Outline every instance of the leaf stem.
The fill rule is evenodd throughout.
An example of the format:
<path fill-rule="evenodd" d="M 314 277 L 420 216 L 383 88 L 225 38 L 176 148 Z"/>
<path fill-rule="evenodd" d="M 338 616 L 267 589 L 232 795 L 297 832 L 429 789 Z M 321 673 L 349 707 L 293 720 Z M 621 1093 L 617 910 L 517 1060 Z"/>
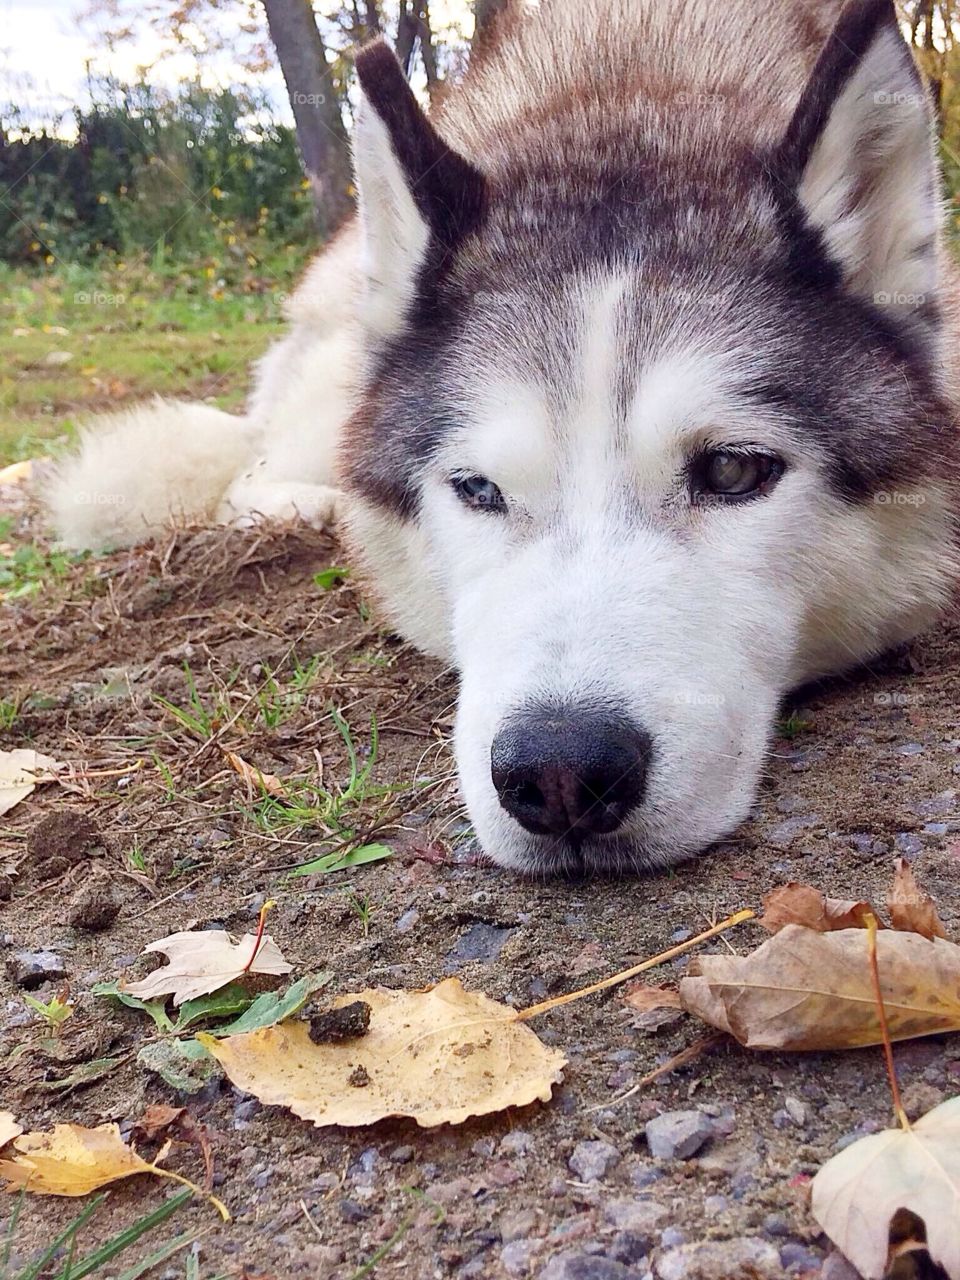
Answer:
<path fill-rule="evenodd" d="M 866 913 L 864 919 L 868 934 L 868 953 L 872 979 L 882 1037 L 887 1072 L 891 1090 L 896 1117 L 902 1129 L 909 1131 L 911 1126 L 903 1106 L 894 1062 L 892 1045 L 880 981 L 877 942 L 878 923 L 876 916 L 871 913 Z"/>
<path fill-rule="evenodd" d="M 552 998 L 518 1012 L 516 1016 L 518 1020 L 526 1020 L 558 1007 L 621 983 L 635 976 L 681 955 L 701 944 L 748 920 L 755 918 L 755 911 L 745 908 L 698 935 L 635 966 L 584 988 Z"/>
<path fill-rule="evenodd" d="M 257 929 L 252 953 L 241 973 L 248 973 L 251 969 L 263 942 L 266 916 L 276 905 L 276 901 L 271 899 L 265 902 L 260 910 Z"/>

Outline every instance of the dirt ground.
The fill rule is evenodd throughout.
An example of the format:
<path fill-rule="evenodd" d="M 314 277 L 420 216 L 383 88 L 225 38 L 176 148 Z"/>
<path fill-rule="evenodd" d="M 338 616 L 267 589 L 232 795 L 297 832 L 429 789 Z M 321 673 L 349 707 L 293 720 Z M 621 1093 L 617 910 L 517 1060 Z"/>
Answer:
<path fill-rule="evenodd" d="M 449 742 L 455 681 L 379 628 L 351 580 L 326 590 L 313 575 L 340 562 L 336 543 L 310 530 L 180 531 L 162 544 L 78 565 L 52 590 L 0 606 L 0 698 L 21 702 L 0 747 L 32 746 L 72 765 L 83 777 L 39 789 L 0 821 L 0 1103 L 31 1130 L 64 1121 L 130 1126 L 150 1103 L 184 1104 L 208 1130 L 218 1191 L 234 1218 L 223 1225 L 202 1200 L 184 1207 L 160 1232 L 197 1230 L 200 1278 L 539 1277 L 549 1280 L 854 1275 L 829 1248 L 808 1211 L 810 1177 L 841 1145 L 892 1120 L 881 1051 L 801 1055 L 752 1054 L 726 1042 L 622 1100 L 635 1082 L 705 1034 L 686 1014 L 644 1020 L 616 989 L 554 1011 L 536 1029 L 571 1060 L 551 1103 L 431 1131 L 398 1120 L 355 1131 L 316 1128 L 214 1079 L 194 1095 L 179 1094 L 135 1061 L 152 1023 L 90 992 L 94 983 L 148 972 L 139 954 L 149 941 L 191 926 L 250 930 L 265 898 L 278 900 L 268 925 L 296 972 L 333 971 L 332 991 L 425 985 L 456 972 L 466 985 L 519 1007 L 600 978 L 673 944 L 791 879 L 882 903 L 896 853 L 907 854 L 954 937 L 960 936 L 960 626 L 952 620 L 904 653 L 833 685 L 805 691 L 773 750 L 754 817 L 720 847 L 669 874 L 616 882 L 536 883 L 515 878 L 477 856 L 456 793 Z M 269 774 L 317 781 L 318 750 L 326 788 L 346 783 L 346 757 L 330 706 L 345 717 L 363 754 L 375 713 L 380 739 L 371 788 L 348 818 L 357 839 L 386 841 L 395 856 L 363 868 L 291 879 L 286 871 L 331 847 L 318 828 L 273 825 L 222 755 L 227 747 Z M 960 1039 L 940 1037 L 896 1049 L 908 1108 L 920 1113 L 960 1088 Z M 67 984 L 76 1011 L 54 1046 L 5 964 L 23 950 L 52 950 L 67 974 L 28 993 L 46 1001 Z M 713 1137 L 692 1159 L 658 1160 L 649 1155 L 643 1126 L 658 1113 L 698 1108 L 712 1123 Z M 115 1188 L 79 1238 L 84 1252 L 170 1195 L 170 1185 L 139 1177 Z M 14 1237 L 13 1276 L 72 1214 L 78 1202 L 29 1198 Z M 93 882 L 118 895 L 119 915 L 101 932 L 69 924 L 75 894 Z M 90 820 L 54 848 L 44 821 L 59 810 Z M 93 1084 L 61 1087 L 84 1062 L 110 1057 L 118 1063 Z M 198 1153 L 184 1146 L 171 1154 L 170 1167 L 201 1179 Z M 752 924 L 729 935 L 729 946 L 745 952 L 765 936 Z M 150 1274 L 183 1276 L 182 1255 Z M 676 960 L 656 980 L 674 983 L 687 961 Z M 159 698 L 194 715 L 193 730 Z M 12 1207 L 0 1201 L 0 1242 Z"/>

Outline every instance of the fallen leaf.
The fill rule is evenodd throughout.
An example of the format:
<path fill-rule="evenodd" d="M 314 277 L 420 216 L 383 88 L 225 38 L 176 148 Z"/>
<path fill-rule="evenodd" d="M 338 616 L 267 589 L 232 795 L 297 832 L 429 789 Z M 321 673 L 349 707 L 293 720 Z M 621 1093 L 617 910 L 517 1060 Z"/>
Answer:
<path fill-rule="evenodd" d="M 18 748 L 11 750 L 0 750 L 0 815 L 5 814 L 31 794 L 37 785 L 56 780 L 56 772 L 64 767 L 60 763 L 29 748 Z"/>
<path fill-rule="evenodd" d="M 663 1009 L 672 1010 L 678 1010 L 682 1009 L 679 992 L 673 988 L 651 986 L 640 983 L 636 983 L 626 988 L 624 995 L 624 1001 L 634 1009 L 642 1013 Z"/>
<path fill-rule="evenodd" d="M 233 1083 L 268 1104 L 285 1106 L 317 1125 L 366 1126 L 388 1116 L 411 1116 L 421 1127 L 460 1123 L 469 1118 L 548 1099 L 566 1061 L 562 1053 L 544 1045 L 514 1010 L 481 994 L 465 992 L 458 978 L 450 978 L 427 990 L 409 992 L 376 988 L 337 997 L 333 1007 L 360 1001 L 372 1006 L 368 1034 L 353 1041 L 313 1044 L 305 1021 L 288 1021 L 266 1029 L 221 1040 L 202 1033 L 197 1037 L 217 1059 Z"/>
<path fill-rule="evenodd" d="M 169 963 L 156 970 L 141 982 L 120 984 L 121 993 L 143 1000 L 172 995 L 174 1005 L 178 1006 L 219 989 L 247 973 L 281 975 L 291 972 L 292 966 L 286 962 L 273 938 L 263 934 L 253 962 L 249 963 L 257 944 L 255 936 L 248 933 L 236 944 L 225 930 L 196 930 L 179 932 L 148 945 L 142 954 L 159 953 L 167 956 Z"/>
<path fill-rule="evenodd" d="M 32 478 L 33 461 L 28 459 L 10 464 L 0 469 L 0 485 L 19 485 L 28 481 Z"/>
<path fill-rule="evenodd" d="M 0 1177 L 6 1179 L 8 1192 L 25 1186 L 28 1191 L 41 1195 L 82 1196 L 100 1187 L 135 1174 L 159 1172 L 154 1166 L 141 1159 L 133 1149 L 124 1144 L 117 1124 L 107 1124 L 93 1129 L 71 1124 L 58 1124 L 51 1131 L 26 1134 L 15 1139 L 13 1159 L 0 1161 Z"/>
<path fill-rule="evenodd" d="M 297 867 L 289 873 L 291 877 L 297 877 L 318 874 L 327 874 L 394 857 L 393 849 L 381 843 L 371 843 L 345 852 L 337 851 L 330 852 Z"/>
<path fill-rule="evenodd" d="M 920 888 L 908 863 L 902 858 L 897 858 L 894 879 L 886 901 L 894 929 L 918 933 L 927 939 L 940 938 L 944 940 L 947 936 L 932 898 Z"/>
<path fill-rule="evenodd" d="M 145 1141 L 155 1141 L 162 1136 L 165 1136 L 168 1129 L 188 1113 L 185 1107 L 173 1107 L 161 1104 L 152 1104 L 147 1106 L 143 1115 L 134 1125 L 133 1132 L 136 1137 Z"/>
<path fill-rule="evenodd" d="M 293 984 L 284 992 L 265 992 L 256 997 L 247 1009 L 231 1022 L 211 1030 L 211 1034 L 221 1037 L 242 1034 L 272 1026 L 296 1014 L 313 994 L 327 985 L 333 976 L 329 972 L 308 975 Z"/>
<path fill-rule="evenodd" d="M 764 912 L 757 922 L 773 935 L 789 924 L 797 924 L 819 933 L 865 927 L 865 917 L 869 914 L 878 915 L 868 902 L 827 898 L 821 891 L 810 886 L 792 882 L 767 894 L 764 900 Z"/>
<path fill-rule="evenodd" d="M 145 1045 L 138 1053 L 137 1063 L 158 1075 L 175 1090 L 190 1094 L 198 1092 L 213 1078 L 217 1078 L 222 1074 L 219 1066 L 203 1046 L 194 1039 L 168 1039 Z"/>
<path fill-rule="evenodd" d="M 909 1129 L 888 1130 L 862 1138 L 826 1162 L 812 1182 L 812 1213 L 824 1231 L 867 1280 L 881 1280 L 886 1268 L 890 1224 L 899 1210 L 906 1209 L 919 1216 L 925 1223 L 929 1253 L 954 1280 L 960 1280 L 960 1151 L 960 1096 L 937 1106 Z"/>
<path fill-rule="evenodd" d="M 286 793 L 283 783 L 277 776 L 263 772 L 251 765 L 234 752 L 224 750 L 224 755 L 230 765 L 247 785 L 252 794 L 261 794 L 265 793 L 275 797 L 282 798 Z"/>
<path fill-rule="evenodd" d="M 179 1015 L 173 1030 L 180 1035 L 196 1023 L 205 1019 L 231 1016 L 244 1012 L 254 1001 L 254 996 L 239 983 L 230 983 L 217 991 L 185 1002 L 180 1008 Z"/>
<path fill-rule="evenodd" d="M 114 999 L 124 1006 L 144 1012 L 150 1016 L 158 1030 L 162 1033 L 174 1031 L 174 1025 L 168 1016 L 163 1001 L 144 1001 L 131 996 L 121 988 L 117 981 L 107 983 L 96 983 L 91 989 L 94 995 Z"/>
<path fill-rule="evenodd" d="M 690 975 L 679 982 L 682 1007 L 711 1024 L 730 1033 L 745 1047 L 798 1050 L 842 1049 L 883 1043 L 868 959 L 868 933 L 860 928 L 821 934 L 798 925 L 787 925 L 749 956 L 707 955 L 692 963 Z M 885 930 L 877 935 L 877 952 L 882 991 L 892 1040 L 900 1040 L 960 1029 L 960 947 L 941 939 L 929 940 L 917 934 Z"/>
<path fill-rule="evenodd" d="M 0 1113 L 0 1148 L 2 1148 L 8 1143 L 20 1135 L 23 1131 L 22 1127 L 17 1124 L 12 1113 L 4 1111 Z"/>
<path fill-rule="evenodd" d="M 67 1075 L 56 1080 L 42 1080 L 32 1084 L 32 1088 L 38 1091 L 56 1093 L 65 1096 L 74 1090 L 97 1082 L 113 1072 L 124 1060 L 119 1057 L 95 1059 L 77 1064 Z"/>
<path fill-rule="evenodd" d="M 172 1107 L 153 1103 L 147 1107 L 143 1115 L 134 1126 L 133 1133 L 136 1138 L 151 1142 L 170 1136 L 172 1130 L 187 1144 L 198 1148 L 203 1158 L 205 1170 L 205 1188 L 209 1193 L 213 1184 L 213 1157 L 211 1145 L 206 1130 L 185 1107 Z"/>

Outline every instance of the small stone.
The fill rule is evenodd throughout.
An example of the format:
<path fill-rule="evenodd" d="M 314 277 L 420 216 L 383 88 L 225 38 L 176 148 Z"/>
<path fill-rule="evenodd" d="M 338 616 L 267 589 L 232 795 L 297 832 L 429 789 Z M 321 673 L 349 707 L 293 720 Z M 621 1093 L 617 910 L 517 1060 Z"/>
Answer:
<path fill-rule="evenodd" d="M 714 1133 L 710 1119 L 697 1109 L 665 1113 L 649 1121 L 644 1129 L 651 1154 L 657 1159 L 686 1159 L 696 1154 Z"/>
<path fill-rule="evenodd" d="M 0 901 L 7 901 L 11 899 L 13 892 L 13 880 L 11 876 L 4 873 L 0 873 Z"/>
<path fill-rule="evenodd" d="M 515 1239 L 504 1245 L 500 1255 L 500 1263 L 510 1275 L 522 1276 L 529 1275 L 533 1258 L 539 1246 L 539 1241 Z"/>
<path fill-rule="evenodd" d="M 396 1147 L 390 1153 L 389 1158 L 393 1163 L 402 1164 L 410 1163 L 414 1159 L 415 1153 L 414 1148 L 410 1145 L 405 1144 Z"/>
<path fill-rule="evenodd" d="M 799 1099 L 793 1096 L 789 1095 L 784 1098 L 784 1108 L 790 1118 L 796 1126 L 801 1127 L 807 1123 L 808 1115 L 806 1105 Z"/>
<path fill-rule="evenodd" d="M 754 1238 L 741 1237 L 723 1241 L 694 1243 L 670 1250 L 659 1259 L 655 1273 L 659 1280 L 781 1280 L 783 1273 L 778 1250 L 769 1242 Z"/>
<path fill-rule="evenodd" d="M 912 833 L 900 833 L 896 835 L 894 843 L 896 851 L 908 858 L 914 857 L 921 853 L 923 849 L 923 844 L 920 838 L 916 835 Z"/>
<path fill-rule="evenodd" d="M 600 1181 L 614 1164 L 620 1160 L 620 1152 L 611 1143 L 600 1140 L 589 1140 L 578 1143 L 569 1159 L 569 1167 L 584 1182 Z"/>
<path fill-rule="evenodd" d="M 720 1215 L 727 1211 L 729 1204 L 727 1197 L 721 1194 L 714 1194 L 706 1197 L 704 1201 L 704 1209 L 712 1218 Z"/>
<path fill-rule="evenodd" d="M 675 1227 L 668 1227 L 661 1233 L 661 1245 L 665 1248 L 674 1248 L 682 1245 L 686 1242 L 686 1237 L 682 1231 Z"/>
<path fill-rule="evenodd" d="M 482 921 L 474 924 L 459 937 L 445 959 L 445 972 L 452 973 L 468 962 L 491 963 L 497 959 L 504 945 L 516 931 L 515 929 L 495 926 Z"/>
<path fill-rule="evenodd" d="M 646 1236 L 630 1231 L 620 1231 L 613 1239 L 607 1250 L 607 1256 L 618 1262 L 628 1265 L 639 1263 L 648 1256 L 651 1246 L 651 1242 Z"/>
<path fill-rule="evenodd" d="M 513 1130 L 505 1135 L 501 1140 L 499 1149 L 501 1154 L 524 1156 L 528 1155 L 533 1151 L 534 1145 L 533 1137 L 529 1132 L 522 1130 Z"/>
<path fill-rule="evenodd" d="M 123 902 L 119 890 L 116 885 L 109 880 L 98 878 L 81 887 L 71 901 L 68 918 L 70 926 L 91 932 L 98 932 L 109 928 L 118 917 Z"/>
<path fill-rule="evenodd" d="M 343 1199 L 340 1204 L 340 1214 L 344 1221 L 348 1223 L 355 1224 L 362 1222 L 369 1216 L 369 1211 L 357 1202 L 349 1199 Z"/>
<path fill-rule="evenodd" d="M 6 967 L 11 980 L 18 986 L 26 990 L 34 990 L 46 982 L 62 980 L 69 975 L 62 957 L 53 952 L 45 950 L 33 952 L 24 950 L 12 954 L 7 958 Z"/>
<path fill-rule="evenodd" d="M 797 835 L 820 824 L 822 820 L 819 814 L 812 813 L 788 818 L 774 826 L 767 834 L 767 840 L 771 843 L 783 847 L 789 845 Z"/>
<path fill-rule="evenodd" d="M 790 1241 L 781 1246 L 780 1253 L 781 1264 L 787 1271 L 798 1272 L 806 1275 L 815 1274 L 821 1263 L 821 1256 L 800 1242 Z"/>
<path fill-rule="evenodd" d="M 636 1272 L 609 1258 L 580 1252 L 557 1255 L 550 1259 L 546 1267 L 539 1273 L 538 1280 L 635 1280 Z"/>
<path fill-rule="evenodd" d="M 918 1120 L 945 1100 L 943 1091 L 930 1084 L 918 1080 L 906 1085 L 902 1091 L 902 1104 L 908 1118 L 912 1121 Z"/>
<path fill-rule="evenodd" d="M 638 1198 L 613 1200 L 604 1206 L 604 1216 L 608 1222 L 616 1228 L 648 1236 L 657 1229 L 670 1214 L 666 1207 L 653 1201 Z"/>
<path fill-rule="evenodd" d="M 504 1212 L 500 1217 L 498 1224 L 500 1236 L 504 1243 L 515 1241 L 533 1234 L 537 1226 L 537 1215 L 535 1210 L 527 1208 Z"/>

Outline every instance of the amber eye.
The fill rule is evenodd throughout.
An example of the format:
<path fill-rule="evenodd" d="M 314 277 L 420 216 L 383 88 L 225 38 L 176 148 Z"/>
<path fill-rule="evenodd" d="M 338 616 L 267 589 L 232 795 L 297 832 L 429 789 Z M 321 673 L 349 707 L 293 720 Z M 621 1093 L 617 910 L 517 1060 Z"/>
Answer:
<path fill-rule="evenodd" d="M 754 451 L 737 452 L 723 449 L 715 449 L 702 454 L 691 466 L 691 483 L 694 499 L 732 502 L 763 495 L 783 476 L 784 462 L 775 455 Z"/>
<path fill-rule="evenodd" d="M 482 476 L 474 475 L 455 476 L 451 482 L 457 495 L 464 504 L 475 510 L 486 510 L 501 514 L 506 511 L 506 502 L 500 489 L 495 483 Z"/>

